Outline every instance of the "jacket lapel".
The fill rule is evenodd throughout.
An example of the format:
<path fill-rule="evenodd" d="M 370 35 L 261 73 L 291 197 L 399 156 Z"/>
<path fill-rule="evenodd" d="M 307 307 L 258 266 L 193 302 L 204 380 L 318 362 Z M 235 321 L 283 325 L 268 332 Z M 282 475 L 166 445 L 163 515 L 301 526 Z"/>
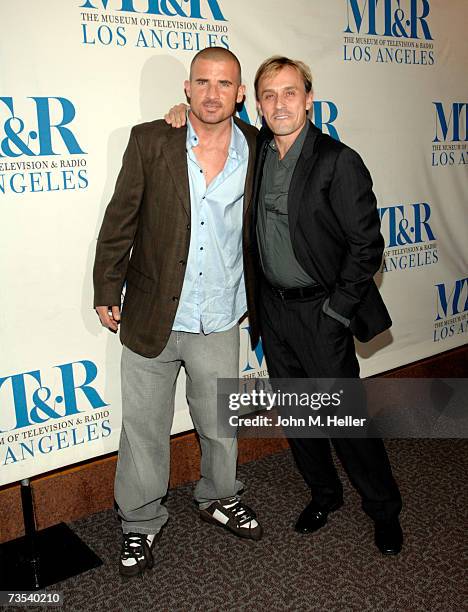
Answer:
<path fill-rule="evenodd" d="M 269 140 L 263 140 L 258 148 L 257 155 L 257 160 L 255 170 L 255 177 L 253 189 L 253 195 L 252 199 L 254 203 L 254 209 L 253 213 L 254 221 L 255 226 L 256 221 L 261 184 L 262 179 L 265 160 L 268 148 Z"/>
<path fill-rule="evenodd" d="M 255 143 L 249 143 L 249 155 L 247 172 L 243 202 L 243 215 L 245 216 L 251 204 L 252 200 L 252 194 L 254 178 L 255 164 Z"/>
<path fill-rule="evenodd" d="M 187 128 L 179 128 L 171 132 L 171 137 L 167 140 L 167 144 L 163 148 L 163 154 L 166 160 L 169 171 L 176 189 L 176 191 L 188 217 L 190 218 L 190 202 L 189 183 L 186 150 L 186 144 Z"/>
<path fill-rule="evenodd" d="M 293 240 L 301 205 L 303 201 L 302 195 L 307 183 L 306 179 L 311 172 L 318 158 L 318 143 L 321 137 L 321 131 L 310 122 L 309 129 L 302 150 L 295 167 L 289 188 L 288 199 L 288 217 L 291 240 Z"/>
<path fill-rule="evenodd" d="M 243 215 L 245 216 L 251 204 L 255 169 L 256 136 L 250 131 L 246 129 L 244 123 L 236 117 L 234 117 L 234 122 L 244 135 L 246 139 L 249 151 L 248 163 L 243 202 Z"/>

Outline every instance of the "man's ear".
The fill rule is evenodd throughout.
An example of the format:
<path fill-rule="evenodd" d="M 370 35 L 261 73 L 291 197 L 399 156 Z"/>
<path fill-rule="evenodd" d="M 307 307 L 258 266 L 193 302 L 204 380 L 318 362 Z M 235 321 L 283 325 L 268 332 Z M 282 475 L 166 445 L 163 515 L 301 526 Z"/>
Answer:
<path fill-rule="evenodd" d="M 306 110 L 309 111 L 312 106 L 313 102 L 313 94 L 314 93 L 310 92 L 306 95 Z"/>
<path fill-rule="evenodd" d="M 256 106 L 258 114 L 261 116 L 263 116 L 263 115 L 259 101 L 257 99 L 256 104 Z"/>
<path fill-rule="evenodd" d="M 190 82 L 191 81 L 187 80 L 185 81 L 184 82 L 184 88 L 187 99 L 190 100 L 191 95 L 191 91 Z"/>
<path fill-rule="evenodd" d="M 244 102 L 246 89 L 245 85 L 241 84 L 238 88 L 236 102 L 237 104 Z"/>

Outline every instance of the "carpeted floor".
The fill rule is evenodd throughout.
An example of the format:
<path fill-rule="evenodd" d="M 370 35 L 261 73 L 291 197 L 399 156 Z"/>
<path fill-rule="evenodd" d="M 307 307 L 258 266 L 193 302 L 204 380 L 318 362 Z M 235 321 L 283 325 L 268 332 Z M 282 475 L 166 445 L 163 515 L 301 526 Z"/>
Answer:
<path fill-rule="evenodd" d="M 168 502 L 171 517 L 155 555 L 156 567 L 142 577 L 124 580 L 116 573 L 120 544 L 120 528 L 113 511 L 103 512 L 72 524 L 72 528 L 105 561 L 103 566 L 53 587 L 64 593 L 64 609 L 76 611 L 227 611 L 303 611 L 332 612 L 369 611 L 454 612 L 466 609 L 465 541 L 467 497 L 466 484 L 468 446 L 465 440 L 392 440 L 386 445 L 405 501 L 401 520 L 406 535 L 404 550 L 398 557 L 383 557 L 374 546 L 372 524 L 361 510 L 359 498 L 341 471 L 345 492 L 345 507 L 329 517 L 328 525 L 314 535 L 298 535 L 291 529 L 297 516 L 309 499 L 305 485 L 296 470 L 290 453 L 285 452 L 242 466 L 238 473 L 246 486 L 245 501 L 255 509 L 264 526 L 265 534 L 261 542 L 243 541 L 216 527 L 200 521 L 191 496 L 191 485 L 170 492 Z"/>

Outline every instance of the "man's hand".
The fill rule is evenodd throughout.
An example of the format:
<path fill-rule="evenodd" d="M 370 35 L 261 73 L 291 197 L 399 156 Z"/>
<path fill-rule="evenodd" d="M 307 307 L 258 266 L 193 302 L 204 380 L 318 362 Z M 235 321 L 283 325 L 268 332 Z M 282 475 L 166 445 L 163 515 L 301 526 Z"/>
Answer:
<path fill-rule="evenodd" d="M 107 328 L 111 331 L 115 333 L 117 332 L 120 321 L 120 306 L 96 306 L 95 308 L 101 322 L 102 326 Z"/>
<path fill-rule="evenodd" d="M 172 107 L 166 115 L 165 113 L 164 119 L 168 124 L 175 128 L 179 128 L 186 125 L 186 112 L 190 107 L 184 103 L 181 103 Z"/>

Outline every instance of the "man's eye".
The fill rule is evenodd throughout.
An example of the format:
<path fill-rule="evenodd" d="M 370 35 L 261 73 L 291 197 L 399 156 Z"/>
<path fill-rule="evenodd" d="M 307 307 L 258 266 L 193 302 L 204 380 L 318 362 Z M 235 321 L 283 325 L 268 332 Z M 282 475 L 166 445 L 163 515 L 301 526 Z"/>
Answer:
<path fill-rule="evenodd" d="M 295 94 L 295 92 L 293 91 L 288 91 L 287 94 L 289 96 L 294 96 Z"/>

